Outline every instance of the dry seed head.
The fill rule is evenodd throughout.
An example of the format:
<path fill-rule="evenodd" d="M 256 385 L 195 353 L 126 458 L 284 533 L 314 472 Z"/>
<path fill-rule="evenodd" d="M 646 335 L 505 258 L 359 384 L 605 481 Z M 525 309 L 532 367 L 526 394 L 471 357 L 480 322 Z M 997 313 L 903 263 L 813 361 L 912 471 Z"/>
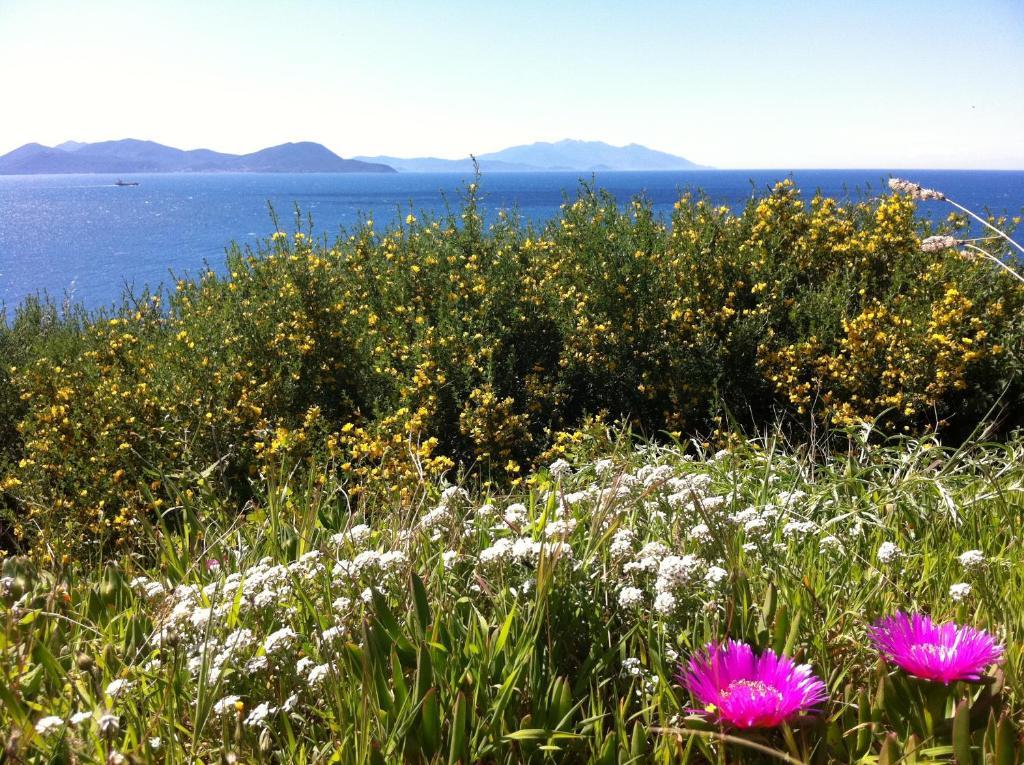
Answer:
<path fill-rule="evenodd" d="M 906 194 L 913 199 L 920 201 L 938 200 L 939 201 L 945 200 L 945 195 L 939 191 L 925 188 L 918 184 L 908 180 L 897 178 L 890 178 L 888 182 L 889 187 L 892 191 Z"/>
<path fill-rule="evenodd" d="M 960 243 L 956 238 L 946 235 L 937 235 L 925 238 L 921 243 L 921 251 L 928 253 L 935 253 L 954 248 Z"/>

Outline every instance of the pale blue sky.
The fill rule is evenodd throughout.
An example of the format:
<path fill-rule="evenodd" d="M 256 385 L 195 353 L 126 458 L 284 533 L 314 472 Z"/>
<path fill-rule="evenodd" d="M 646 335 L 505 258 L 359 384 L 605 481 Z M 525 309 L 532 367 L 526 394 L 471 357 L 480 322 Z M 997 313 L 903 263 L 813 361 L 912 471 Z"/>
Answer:
<path fill-rule="evenodd" d="M 291 140 L 317 140 L 344 156 L 368 154 L 463 156 L 521 143 L 570 137 L 621 143 L 636 142 L 723 168 L 877 167 L 1024 168 L 1024 0 L 875 0 L 652 2 L 435 2 L 387 0 L 263 2 L 259 0 L 0 0 L 0 154 L 32 140 L 51 145 L 69 139 L 146 138 L 181 147 L 241 152 Z"/>

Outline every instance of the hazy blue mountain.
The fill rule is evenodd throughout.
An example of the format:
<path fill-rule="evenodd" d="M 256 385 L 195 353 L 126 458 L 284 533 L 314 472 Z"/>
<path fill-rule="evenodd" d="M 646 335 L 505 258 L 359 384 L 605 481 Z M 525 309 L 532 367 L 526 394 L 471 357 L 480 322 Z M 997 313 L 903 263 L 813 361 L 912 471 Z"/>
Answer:
<path fill-rule="evenodd" d="M 187 151 L 148 141 L 125 139 L 94 143 L 67 142 L 53 148 L 34 143 L 28 144 L 0 157 L 0 174 L 85 173 L 200 172 L 284 172 L 295 173 L 318 172 L 396 172 L 386 165 L 342 158 L 322 145 L 310 142 L 288 143 L 244 155 L 236 155 L 201 149 Z"/>
<path fill-rule="evenodd" d="M 636 171 L 711 169 L 695 164 L 687 159 L 634 144 L 618 147 L 599 141 L 581 141 L 569 139 L 557 142 L 540 142 L 508 148 L 500 151 L 478 155 L 477 159 L 483 172 L 576 171 L 582 172 L 631 170 Z M 356 157 L 365 161 L 382 162 L 402 172 L 464 172 L 473 168 L 470 158 L 455 160 L 429 157 L 409 158 L 383 157 Z"/>
<path fill-rule="evenodd" d="M 370 157 L 360 157 L 355 158 L 364 161 L 380 162 L 388 165 L 400 172 L 422 173 L 437 172 L 473 172 L 473 161 L 468 156 L 464 159 L 445 159 L 429 157 L 423 158 L 402 158 L 386 156 Z M 487 172 L 517 172 L 544 171 L 549 169 L 520 163 L 505 162 L 498 160 L 482 160 L 478 158 L 482 171 Z"/>
<path fill-rule="evenodd" d="M 479 161 L 494 160 L 551 168 L 566 168 L 574 170 L 631 170 L 636 171 L 706 169 L 684 158 L 647 148 L 634 143 L 619 148 L 600 141 L 581 141 L 568 139 L 554 143 L 542 142 L 512 147 L 493 153 L 481 155 Z"/>
<path fill-rule="evenodd" d="M 344 159 L 332 152 L 321 144 L 309 142 L 283 144 L 238 157 L 235 161 L 237 169 L 249 172 L 395 172 L 394 168 L 382 163 L 373 163 L 352 159 Z M 287 170 L 277 169 L 287 167 Z"/>

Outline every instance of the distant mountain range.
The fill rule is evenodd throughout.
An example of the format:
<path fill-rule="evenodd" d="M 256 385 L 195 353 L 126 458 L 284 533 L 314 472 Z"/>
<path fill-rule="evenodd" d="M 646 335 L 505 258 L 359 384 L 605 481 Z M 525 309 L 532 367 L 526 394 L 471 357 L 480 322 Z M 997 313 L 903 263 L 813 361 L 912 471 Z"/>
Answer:
<path fill-rule="evenodd" d="M 468 172 L 472 170 L 472 159 L 404 158 L 385 156 L 344 159 L 320 144 L 310 142 L 288 143 L 243 155 L 228 154 L 205 149 L 183 150 L 148 141 L 126 139 L 94 143 L 67 141 L 52 148 L 31 142 L 0 157 L 0 174 L 112 173 L 117 174 L 173 172 L 279 172 L 284 173 L 347 172 Z M 571 171 L 577 172 L 677 170 L 710 169 L 680 157 L 634 144 L 618 147 L 597 141 L 564 140 L 557 142 L 536 142 L 476 156 L 481 170 L 488 173 Z"/>
<path fill-rule="evenodd" d="M 617 171 L 641 171 L 711 169 L 694 163 L 687 159 L 636 144 L 618 147 L 599 141 L 584 141 L 568 139 L 556 142 L 539 142 L 507 148 L 496 152 L 476 155 L 483 172 Z M 401 158 L 389 156 L 362 157 L 358 160 L 384 163 L 401 172 L 462 172 L 473 169 L 471 158 L 454 160 L 430 157 L 416 158 Z"/>
<path fill-rule="evenodd" d="M 48 147 L 35 143 L 28 144 L 0 157 L 0 174 L 114 173 L 118 174 L 164 172 L 271 172 L 294 173 L 331 172 L 338 173 L 361 172 L 394 173 L 389 165 L 342 158 L 322 145 L 310 142 L 288 143 L 243 155 L 221 153 L 205 149 L 185 151 L 149 141 L 126 139 L 95 143 L 66 142 L 55 147 Z"/>

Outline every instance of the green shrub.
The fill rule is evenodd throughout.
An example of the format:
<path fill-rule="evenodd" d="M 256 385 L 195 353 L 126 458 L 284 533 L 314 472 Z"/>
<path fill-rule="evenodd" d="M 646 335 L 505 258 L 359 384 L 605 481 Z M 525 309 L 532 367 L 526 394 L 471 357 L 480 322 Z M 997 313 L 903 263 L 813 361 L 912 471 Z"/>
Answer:
<path fill-rule="evenodd" d="M 0 332 L 0 347 L 11 360 L 0 377 L 0 479 L 11 537 L 51 556 L 130 543 L 143 520 L 173 513 L 196 492 L 213 491 L 238 509 L 250 498 L 252 477 L 325 458 L 353 496 L 382 493 L 408 503 L 414 483 L 457 466 L 475 469 L 485 479 L 513 484 L 560 431 L 572 430 L 591 415 L 626 421 L 646 434 L 710 432 L 734 424 L 758 428 L 783 416 L 794 430 L 872 422 L 883 431 L 968 433 L 996 402 L 1012 413 L 1024 404 L 1019 378 L 1024 291 L 1007 273 L 953 251 L 922 253 L 920 239 L 935 230 L 916 217 L 913 203 L 900 195 L 852 203 L 817 197 L 807 202 L 785 181 L 735 215 L 698 197 L 683 197 L 667 222 L 640 199 L 621 209 L 609 195 L 586 186 L 540 231 L 507 214 L 485 226 L 473 185 L 462 209 L 440 220 L 415 220 L 378 232 L 371 220 L 331 244 L 306 232 L 277 233 L 255 252 L 232 248 L 224 272 L 181 281 L 170 294 L 128 299 L 112 314 L 88 316 L 28 302 Z M 955 218 L 937 229 L 956 233 L 967 224 Z"/>

